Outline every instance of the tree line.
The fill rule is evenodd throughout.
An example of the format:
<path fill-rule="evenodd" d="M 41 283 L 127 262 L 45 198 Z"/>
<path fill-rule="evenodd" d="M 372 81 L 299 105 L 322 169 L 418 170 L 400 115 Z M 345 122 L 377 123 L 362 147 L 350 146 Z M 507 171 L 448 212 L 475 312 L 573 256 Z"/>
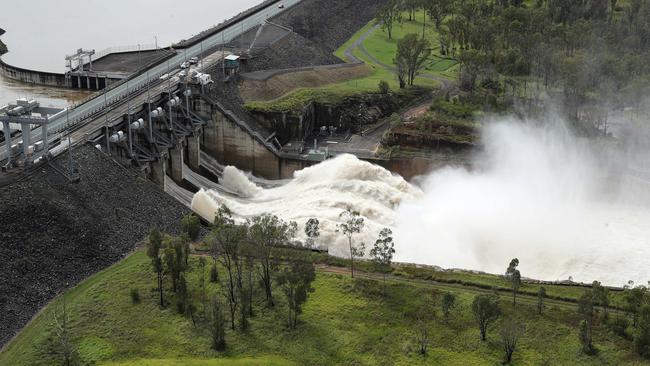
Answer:
<path fill-rule="evenodd" d="M 392 39 L 394 28 L 402 22 L 413 19 L 419 11 L 424 27 L 434 27 L 438 39 L 428 39 L 423 31 L 421 35 L 409 34 L 399 41 L 395 60 L 401 85 L 412 84 L 413 74 L 418 72 L 433 48 L 437 48 L 442 56 L 454 58 L 460 62 L 459 87 L 472 95 L 478 93 L 487 98 L 504 96 L 509 89 L 513 97 L 519 97 L 532 102 L 543 93 L 559 96 L 570 116 L 577 117 L 586 113 L 580 113 L 584 106 L 606 102 L 615 107 L 627 105 L 638 106 L 645 100 L 650 83 L 650 68 L 645 60 L 650 56 L 650 0 L 632 0 L 625 2 L 614 0 L 537 0 L 531 3 L 520 0 L 389 0 L 377 15 L 377 20 Z M 591 116 L 594 123 L 606 123 L 601 116 Z M 534 92 L 528 88 L 530 83 L 535 87 Z"/>
<path fill-rule="evenodd" d="M 227 347 L 226 330 L 246 331 L 251 327 L 250 319 L 259 315 L 259 306 L 274 308 L 280 295 L 286 312 L 286 325 L 290 330 L 297 327 L 303 306 L 313 291 L 313 282 L 316 278 L 315 258 L 309 249 L 316 245 L 320 236 L 319 219 L 309 219 L 304 227 L 306 243 L 296 241 L 298 227 L 295 222 L 287 222 L 273 215 L 261 215 L 237 222 L 228 207 L 221 206 L 209 231 L 199 242 L 201 224 L 197 216 L 187 215 L 181 222 L 181 233 L 177 235 L 164 234 L 154 228 L 148 237 L 147 252 L 156 286 L 156 301 L 161 308 L 172 307 L 208 336 L 213 350 L 222 351 Z M 610 290 L 596 281 L 577 301 L 577 332 L 582 352 L 593 356 L 598 350 L 593 328 L 602 326 L 631 341 L 636 352 L 643 357 L 650 358 L 650 288 L 629 283 L 625 288 L 617 311 L 612 311 Z M 518 296 L 523 283 L 519 260 L 515 258 L 509 262 L 503 277 L 511 286 L 512 311 L 504 312 L 503 302 L 497 290 L 482 292 L 474 296 L 469 307 L 481 341 L 486 341 L 497 324 L 504 363 L 510 363 L 526 331 L 518 309 Z M 366 253 L 364 244 L 356 237 L 364 231 L 365 223 L 359 212 L 348 209 L 341 212 L 337 232 L 347 241 L 350 252 L 350 274 L 354 276 L 356 263 L 363 257 L 365 268 L 381 275 L 381 296 L 387 297 L 387 278 L 393 270 L 392 261 L 396 249 L 390 228 L 382 229 L 371 249 Z M 437 313 L 431 306 L 437 307 L 442 315 L 442 320 L 446 325 L 458 310 L 459 301 L 456 292 L 436 292 L 427 305 L 410 316 L 413 320 L 413 335 L 418 353 L 426 356 L 431 340 L 431 325 Z M 54 309 L 52 325 L 56 351 L 68 365 L 72 365 L 76 353 L 64 294 L 62 305 Z M 547 295 L 544 287 L 540 287 L 534 307 L 540 318 L 545 312 Z M 187 281 L 190 271 L 198 271 L 198 281 L 192 284 Z M 130 294 L 133 303 L 141 302 L 138 290 L 132 289 Z M 200 243 L 204 251 L 194 252 L 190 243 Z"/>

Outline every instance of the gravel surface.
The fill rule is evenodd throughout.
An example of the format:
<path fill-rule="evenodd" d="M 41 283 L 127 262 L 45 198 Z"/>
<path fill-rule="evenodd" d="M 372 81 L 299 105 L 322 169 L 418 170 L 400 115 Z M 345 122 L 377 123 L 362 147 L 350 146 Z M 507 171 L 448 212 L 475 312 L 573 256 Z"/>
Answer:
<path fill-rule="evenodd" d="M 356 33 L 360 29 L 373 19 L 378 11 L 389 0 L 305 0 L 277 16 L 272 20 L 276 23 L 293 28 L 294 31 L 323 48 L 327 52 L 332 53 Z"/>
<path fill-rule="evenodd" d="M 72 152 L 81 180 L 73 184 L 47 164 L 28 179 L 0 188 L 0 291 L 0 347 L 17 332 L 46 304 L 67 287 L 72 287 L 87 277 L 118 261 L 135 248 L 139 240 L 145 238 L 152 226 L 171 232 L 176 231 L 180 218 L 188 211 L 151 182 L 120 166 L 93 147 L 84 146 Z M 67 155 L 63 155 L 53 165 L 67 166 Z"/>
<path fill-rule="evenodd" d="M 295 32 L 272 47 L 255 54 L 246 67 L 247 72 L 271 69 L 279 69 L 334 64 L 343 62 L 332 53 L 360 29 L 373 19 L 378 10 L 388 0 L 305 0 L 280 14 L 271 20 L 275 23 L 292 28 Z"/>
<path fill-rule="evenodd" d="M 331 53 L 327 52 L 311 41 L 296 33 L 291 33 L 276 44 L 258 53 L 253 54 L 254 57 L 248 62 L 244 71 L 249 72 L 274 69 L 282 69 L 312 66 L 336 64 L 343 62 Z"/>

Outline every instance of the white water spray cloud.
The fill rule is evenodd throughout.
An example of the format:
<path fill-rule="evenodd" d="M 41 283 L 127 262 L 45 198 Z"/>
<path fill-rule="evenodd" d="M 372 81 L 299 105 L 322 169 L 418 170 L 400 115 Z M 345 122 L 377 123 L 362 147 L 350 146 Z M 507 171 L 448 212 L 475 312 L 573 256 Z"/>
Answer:
<path fill-rule="evenodd" d="M 335 232 L 339 214 L 348 207 L 358 210 L 366 219 L 366 230 L 356 239 L 371 247 L 383 227 L 394 229 L 397 253 L 395 259 L 400 261 L 502 273 L 512 257 L 519 257 L 523 276 L 547 280 L 566 279 L 570 276 L 579 281 L 599 280 L 610 285 L 622 285 L 631 279 L 640 284 L 650 279 L 650 184 L 647 176 L 630 175 L 620 168 L 615 154 L 606 154 L 601 146 L 574 136 L 558 121 L 535 122 L 507 119 L 486 122 L 483 135 L 484 150 L 478 154 L 472 170 L 450 167 L 434 171 L 417 187 L 384 169 L 349 155 L 343 155 L 295 173 L 295 178 L 281 187 L 266 189 L 255 186 L 246 175 L 232 167 L 225 169 L 222 182 L 230 191 L 239 192 L 243 197 L 234 197 L 214 191 L 201 191 L 194 196 L 193 209 L 210 221 L 219 205 L 227 204 L 240 219 L 264 213 L 274 214 L 285 220 L 296 220 L 301 228 L 310 217 L 317 217 L 322 222 L 319 244 L 327 246 L 333 255 L 348 256 L 347 242 Z"/>
<path fill-rule="evenodd" d="M 627 204 L 611 197 L 619 197 L 612 187 L 622 188 L 628 184 L 613 184 L 608 164 L 604 161 L 606 155 L 589 142 L 575 137 L 554 120 L 541 123 L 507 120 L 486 123 L 483 139 L 486 151 L 474 162 L 478 169 L 471 171 L 460 168 L 446 168 L 432 173 L 423 183 L 424 197 L 417 201 L 404 203 L 399 209 L 395 231 L 398 261 L 435 264 L 447 268 L 466 268 L 498 273 L 504 272 L 511 258 L 519 257 L 523 276 L 550 280 L 572 278 L 579 281 L 599 280 L 611 285 L 621 285 L 631 279 L 644 284 L 650 277 L 650 211 L 648 206 Z"/>

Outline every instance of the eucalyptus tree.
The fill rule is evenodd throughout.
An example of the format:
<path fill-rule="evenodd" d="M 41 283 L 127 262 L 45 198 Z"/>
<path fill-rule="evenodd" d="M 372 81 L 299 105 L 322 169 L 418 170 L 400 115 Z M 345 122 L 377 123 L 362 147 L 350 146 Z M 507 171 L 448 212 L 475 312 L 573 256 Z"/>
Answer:
<path fill-rule="evenodd" d="M 297 224 L 294 222 L 286 222 L 274 215 L 263 214 L 249 219 L 247 223 L 248 229 L 249 239 L 256 247 L 257 256 L 260 266 L 260 277 L 265 291 L 267 304 L 270 307 L 274 306 L 273 293 L 272 295 L 273 275 L 277 269 L 278 263 L 278 258 L 274 257 L 274 253 L 279 247 L 291 244 L 297 232 Z"/>
<path fill-rule="evenodd" d="M 359 212 L 348 208 L 339 215 L 339 218 L 343 221 L 337 225 L 337 231 L 347 238 L 349 246 L 349 250 L 351 265 L 351 277 L 354 277 L 354 261 L 356 257 L 362 257 L 365 253 L 365 243 L 354 244 L 353 238 L 355 234 L 359 234 L 364 227 L 364 218 L 360 216 Z"/>

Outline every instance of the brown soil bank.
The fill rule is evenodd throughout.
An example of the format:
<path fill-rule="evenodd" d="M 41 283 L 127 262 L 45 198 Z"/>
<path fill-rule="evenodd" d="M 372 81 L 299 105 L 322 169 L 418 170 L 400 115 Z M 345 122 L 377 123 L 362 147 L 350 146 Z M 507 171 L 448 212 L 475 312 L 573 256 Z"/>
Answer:
<path fill-rule="evenodd" d="M 287 94 L 292 91 L 301 88 L 317 87 L 370 75 L 371 71 L 367 65 L 363 64 L 344 64 L 342 65 L 320 66 L 304 69 L 297 69 L 280 71 L 276 74 L 270 75 L 269 79 L 261 80 L 252 79 L 244 74 L 244 80 L 240 87 L 240 94 L 245 101 L 267 101 L 275 99 Z M 263 72 L 253 74 L 264 74 Z"/>
<path fill-rule="evenodd" d="M 72 152 L 81 180 L 77 183 L 71 183 L 55 169 L 46 165 L 25 180 L 0 188 L 0 288 L 0 346 L 4 344 L 29 321 L 37 311 L 67 287 L 73 286 L 90 275 L 111 265 L 128 253 L 147 235 L 151 227 L 157 226 L 163 230 L 174 231 L 186 209 L 149 181 L 121 167 L 93 147 L 84 146 Z M 53 163 L 66 167 L 68 157 L 64 155 Z"/>

